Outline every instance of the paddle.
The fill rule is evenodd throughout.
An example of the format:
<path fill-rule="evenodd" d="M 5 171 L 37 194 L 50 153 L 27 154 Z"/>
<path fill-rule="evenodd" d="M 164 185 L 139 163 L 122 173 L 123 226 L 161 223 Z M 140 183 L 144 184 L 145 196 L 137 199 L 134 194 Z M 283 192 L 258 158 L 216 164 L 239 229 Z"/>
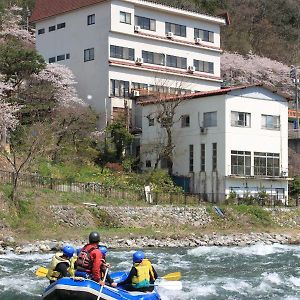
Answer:
<path fill-rule="evenodd" d="M 177 281 L 181 279 L 181 273 L 179 272 L 172 272 L 174 273 L 170 273 L 165 275 L 160 278 L 162 278 L 166 280 L 173 281 Z"/>
<path fill-rule="evenodd" d="M 40 267 L 36 270 L 35 274 L 36 276 L 41 277 L 46 277 L 47 273 L 48 273 L 48 269 L 44 267 Z"/>
<path fill-rule="evenodd" d="M 99 300 L 102 293 L 103 287 L 105 284 L 106 279 L 108 272 L 108 268 L 106 268 L 106 269 L 103 281 L 104 284 L 102 285 L 101 286 L 97 299 L 98 300 Z"/>

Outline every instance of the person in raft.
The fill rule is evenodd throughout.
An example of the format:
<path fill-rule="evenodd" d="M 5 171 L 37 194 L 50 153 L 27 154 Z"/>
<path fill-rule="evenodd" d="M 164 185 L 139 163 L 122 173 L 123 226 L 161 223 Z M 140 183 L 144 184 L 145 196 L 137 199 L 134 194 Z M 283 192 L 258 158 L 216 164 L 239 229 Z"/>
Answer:
<path fill-rule="evenodd" d="M 71 246 L 67 245 L 63 247 L 62 252 L 59 252 L 54 255 L 50 264 L 46 277 L 50 280 L 50 284 L 63 277 L 70 277 L 72 273 L 73 275 L 73 270 L 71 270 L 71 262 L 70 262 L 73 256 L 75 249 Z"/>
<path fill-rule="evenodd" d="M 99 283 L 101 279 L 100 273 L 100 269 L 102 264 L 103 255 L 99 249 L 100 235 L 98 232 L 91 232 L 89 235 L 89 243 L 84 246 L 81 250 L 79 254 L 75 265 L 76 269 L 75 276 L 79 276 L 91 279 Z"/>
<path fill-rule="evenodd" d="M 103 246 L 99 246 L 99 250 L 101 251 L 102 255 L 102 262 L 100 270 L 101 272 L 101 280 L 104 280 L 105 274 L 107 269 L 110 268 L 110 264 L 106 262 L 106 256 L 108 251 L 107 247 Z M 117 286 L 117 282 L 116 284 L 107 272 L 105 283 L 106 281 L 110 286 L 115 287 Z"/>
<path fill-rule="evenodd" d="M 117 286 L 121 286 L 128 291 L 143 291 L 141 292 L 153 291 L 154 287 L 154 283 L 158 276 L 149 259 L 145 259 L 145 255 L 142 251 L 138 251 L 133 254 L 133 265 L 128 276 L 124 281 L 120 282 Z"/>

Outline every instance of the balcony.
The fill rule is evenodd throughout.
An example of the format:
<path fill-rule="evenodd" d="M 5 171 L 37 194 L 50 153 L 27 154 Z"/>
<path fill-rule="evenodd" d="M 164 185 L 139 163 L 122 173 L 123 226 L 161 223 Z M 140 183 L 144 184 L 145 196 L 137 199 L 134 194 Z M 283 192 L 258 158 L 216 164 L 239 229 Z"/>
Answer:
<path fill-rule="evenodd" d="M 257 166 L 232 165 L 228 165 L 227 168 L 227 176 L 225 177 L 236 178 L 243 178 L 264 179 L 287 179 L 288 177 L 288 169 L 286 168 L 275 167 Z"/>
<path fill-rule="evenodd" d="M 299 139 L 300 137 L 300 129 L 289 129 L 288 132 L 288 139 Z"/>

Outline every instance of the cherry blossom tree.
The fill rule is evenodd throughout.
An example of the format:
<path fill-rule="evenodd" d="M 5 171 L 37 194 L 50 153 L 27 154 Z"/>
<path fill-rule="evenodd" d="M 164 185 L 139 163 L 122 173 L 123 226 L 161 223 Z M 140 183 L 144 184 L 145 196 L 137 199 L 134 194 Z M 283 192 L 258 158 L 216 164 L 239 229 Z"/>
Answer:
<path fill-rule="evenodd" d="M 228 85 L 247 84 L 260 83 L 273 87 L 290 96 L 293 96 L 295 87 L 290 77 L 289 78 L 290 67 L 280 62 L 264 57 L 249 53 L 249 54 L 245 56 L 235 53 L 224 52 L 221 58 L 221 71 L 225 84 Z"/>

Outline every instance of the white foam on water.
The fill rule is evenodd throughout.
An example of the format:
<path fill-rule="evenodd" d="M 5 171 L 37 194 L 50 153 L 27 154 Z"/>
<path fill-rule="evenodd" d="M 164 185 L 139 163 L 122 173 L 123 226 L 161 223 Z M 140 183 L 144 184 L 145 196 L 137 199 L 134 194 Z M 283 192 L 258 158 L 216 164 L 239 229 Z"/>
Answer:
<path fill-rule="evenodd" d="M 250 284 L 242 280 L 240 280 L 231 278 L 223 285 L 222 286 L 223 289 L 234 292 L 237 292 L 242 295 L 246 295 L 247 294 L 247 290 L 251 289 L 252 287 Z"/>
<path fill-rule="evenodd" d="M 299 287 L 300 287 L 300 278 L 298 277 L 291 276 L 289 279 L 289 280 L 294 286 Z"/>
<path fill-rule="evenodd" d="M 53 255 L 53 253 L 47 254 L 40 254 L 36 253 L 32 254 L 23 254 L 21 255 L 10 252 L 7 254 L 1 254 L 0 257 L 0 261 L 17 261 L 15 260 L 22 261 L 50 261 Z"/>
<path fill-rule="evenodd" d="M 282 283 L 282 279 L 280 277 L 278 273 L 274 272 L 272 273 L 262 273 L 263 279 L 266 282 L 268 282 L 273 285 L 280 285 Z"/>
<path fill-rule="evenodd" d="M 225 255 L 230 256 L 242 255 L 247 256 L 253 255 L 256 256 L 265 256 L 277 253 L 282 253 L 293 250 L 295 249 L 290 246 L 286 245 L 278 244 L 267 245 L 262 243 L 257 244 L 246 247 L 227 247 L 211 246 L 203 246 L 188 250 L 187 254 L 198 257 L 205 256 L 209 255 L 208 259 L 212 259 L 216 260 L 220 259 L 220 257 Z"/>

